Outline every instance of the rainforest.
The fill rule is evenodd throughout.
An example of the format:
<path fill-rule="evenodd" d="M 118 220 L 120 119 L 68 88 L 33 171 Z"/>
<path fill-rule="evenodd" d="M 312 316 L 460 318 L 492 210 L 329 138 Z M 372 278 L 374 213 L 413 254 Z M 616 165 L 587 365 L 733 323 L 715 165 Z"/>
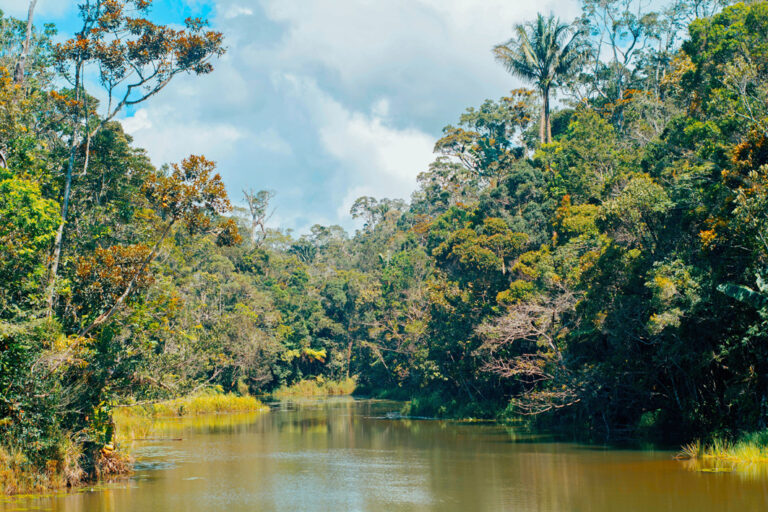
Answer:
<path fill-rule="evenodd" d="M 227 36 L 197 17 L 166 25 L 153 20 L 152 0 L 80 0 L 78 31 L 64 38 L 53 25 L 33 24 L 34 0 L 28 18 L 0 17 L 0 486 L 7 494 L 73 485 L 131 470 L 117 431 L 123 418 L 170 403 L 173 414 L 190 414 L 201 400 L 215 410 L 260 411 L 268 397 L 338 394 L 392 400 L 403 417 L 493 420 L 569 432 L 589 444 L 652 442 L 683 449 L 688 456 L 749 446 L 754 460 L 768 458 L 768 2 L 676 1 L 640 11 L 628 0 L 583 0 L 575 21 L 544 13 L 519 25 L 479 59 L 495 60 L 520 87 L 455 114 L 434 144 L 434 161 L 420 174 L 410 199 L 362 196 L 350 208 L 358 229 L 318 224 L 301 233 L 270 224 L 271 203 L 280 190 L 228 190 L 213 160 L 198 154 L 157 167 L 120 124 L 125 112 L 173 91 L 177 77 L 213 74 L 227 50 Z"/>

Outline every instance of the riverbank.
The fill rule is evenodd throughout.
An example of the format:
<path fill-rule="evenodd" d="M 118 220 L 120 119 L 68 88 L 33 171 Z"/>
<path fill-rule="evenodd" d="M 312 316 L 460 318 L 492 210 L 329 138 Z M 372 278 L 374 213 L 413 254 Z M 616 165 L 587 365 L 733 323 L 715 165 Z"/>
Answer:
<path fill-rule="evenodd" d="M 178 417 L 201 414 L 209 414 L 239 412 L 265 411 L 269 408 L 256 398 L 248 395 L 239 395 L 232 393 L 207 392 L 190 396 L 164 401 L 117 407 L 114 414 L 115 421 L 131 417 L 146 417 L 150 418 L 171 417 Z"/>
<path fill-rule="evenodd" d="M 21 450 L 0 446 L 0 493 L 8 495 L 43 492 L 52 489 L 65 487 L 71 485 L 76 485 L 82 481 L 84 475 L 79 463 L 82 453 L 81 447 L 68 442 L 62 442 L 59 457 L 48 460 L 44 467 L 40 468 L 27 458 Z"/>
<path fill-rule="evenodd" d="M 257 413 L 269 411 L 268 407 L 254 397 L 221 392 L 216 390 L 208 390 L 195 395 L 157 402 L 113 407 L 112 417 L 115 427 L 114 444 L 86 447 L 69 439 L 58 441 L 49 459 L 41 463 L 29 460 L 21 450 L 0 444 L 0 494 L 11 495 L 40 493 L 115 478 L 132 472 L 133 460 L 130 454 L 132 442 L 152 436 L 154 432 L 168 430 L 161 420 L 218 415 L 234 415 L 238 413 Z"/>
<path fill-rule="evenodd" d="M 91 482 L 108 480 L 132 473 L 133 459 L 129 454 L 115 450 L 111 444 L 101 447 L 86 447 L 68 438 L 59 442 L 53 455 L 42 464 L 29 460 L 21 450 L 0 445 L 0 495 L 37 494 L 60 489 L 76 487 Z"/>

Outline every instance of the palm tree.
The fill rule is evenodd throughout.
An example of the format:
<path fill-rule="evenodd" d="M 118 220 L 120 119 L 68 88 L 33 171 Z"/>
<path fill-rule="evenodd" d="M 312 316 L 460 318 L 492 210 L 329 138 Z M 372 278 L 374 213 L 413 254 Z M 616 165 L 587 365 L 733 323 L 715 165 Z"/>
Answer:
<path fill-rule="evenodd" d="M 539 135 L 542 143 L 551 142 L 550 106 L 550 91 L 561 83 L 562 79 L 569 75 L 582 60 L 587 52 L 580 33 L 553 16 L 545 17 L 538 13 L 537 21 L 514 26 L 515 36 L 505 43 L 495 46 L 493 50 L 496 59 L 504 65 L 510 73 L 523 79 L 535 83 L 542 98 L 541 118 Z"/>

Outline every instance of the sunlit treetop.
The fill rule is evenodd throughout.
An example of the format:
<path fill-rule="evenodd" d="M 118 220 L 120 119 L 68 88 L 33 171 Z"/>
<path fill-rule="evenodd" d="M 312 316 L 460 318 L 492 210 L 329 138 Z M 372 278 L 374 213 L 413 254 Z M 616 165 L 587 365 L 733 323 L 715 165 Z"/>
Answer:
<path fill-rule="evenodd" d="M 79 83 L 88 66 L 93 64 L 98 70 L 99 81 L 108 93 L 106 119 L 112 118 L 123 106 L 140 103 L 163 89 L 173 77 L 181 73 L 206 74 L 213 71 L 212 59 L 224 54 L 223 33 L 207 29 L 208 22 L 200 18 L 186 18 L 183 30 L 153 23 L 148 17 L 151 0 L 89 0 L 80 6 L 80 15 L 83 22 L 82 29 L 72 38 L 55 46 L 54 52 L 58 68 L 74 86 Z"/>
<path fill-rule="evenodd" d="M 168 174 L 151 175 L 145 186 L 145 190 L 150 199 L 158 208 L 162 217 L 171 223 L 182 222 L 192 233 L 215 232 L 219 238 L 219 242 L 228 245 L 241 241 L 233 221 L 221 220 L 216 218 L 232 209 L 221 176 L 215 172 L 215 163 L 202 156 L 192 155 L 178 164 L 171 164 Z M 214 220 L 219 220 L 218 226 L 214 226 Z"/>

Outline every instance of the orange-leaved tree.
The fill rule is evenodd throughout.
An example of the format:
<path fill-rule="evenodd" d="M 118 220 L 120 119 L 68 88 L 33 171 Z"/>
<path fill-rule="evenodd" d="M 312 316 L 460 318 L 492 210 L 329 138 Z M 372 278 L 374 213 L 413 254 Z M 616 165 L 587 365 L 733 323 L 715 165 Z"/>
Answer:
<path fill-rule="evenodd" d="M 69 142 L 69 159 L 66 168 L 62 197 L 61 222 L 55 240 L 51 259 L 47 297 L 49 315 L 52 310 L 64 231 L 66 224 L 76 157 L 80 148 L 83 152 L 82 174 L 87 172 L 92 139 L 104 126 L 125 108 L 145 101 L 159 92 L 176 76 L 182 73 L 206 74 L 214 70 L 210 60 L 224 53 L 223 35 L 219 32 L 206 29 L 207 21 L 197 18 L 186 18 L 184 30 L 156 24 L 146 19 L 153 0 L 87 0 L 79 6 L 83 24 L 81 30 L 72 38 L 55 46 L 56 67 L 72 86 L 69 95 L 72 131 Z M 96 78 L 105 91 L 107 100 L 99 112 L 83 88 L 87 77 Z"/>
<path fill-rule="evenodd" d="M 114 314 L 120 310 L 135 291 L 150 284 L 152 279 L 148 274 L 149 265 L 155 259 L 162 244 L 174 227 L 178 225 L 192 233 L 216 234 L 218 245 L 234 245 L 242 240 L 232 219 L 222 218 L 222 214 L 232 210 L 221 176 L 215 172 L 215 163 L 202 156 L 192 155 L 178 164 L 172 164 L 166 173 L 158 173 L 151 176 L 144 187 L 149 200 L 155 207 L 160 220 L 159 233 L 152 247 L 142 244 L 125 247 L 117 246 L 97 251 L 93 254 L 79 260 L 77 272 L 78 286 L 89 319 L 79 333 L 79 337 L 85 337 L 94 329 L 106 323 Z"/>

